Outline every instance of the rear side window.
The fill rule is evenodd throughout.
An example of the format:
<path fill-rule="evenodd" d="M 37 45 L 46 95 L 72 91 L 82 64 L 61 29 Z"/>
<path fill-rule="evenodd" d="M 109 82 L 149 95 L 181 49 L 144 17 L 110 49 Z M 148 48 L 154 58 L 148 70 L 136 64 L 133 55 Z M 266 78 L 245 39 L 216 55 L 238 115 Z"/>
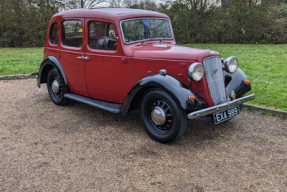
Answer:
<path fill-rule="evenodd" d="M 113 51 L 117 50 L 117 45 L 116 40 L 113 34 L 115 33 L 113 24 L 102 22 L 90 22 L 89 25 L 89 46 L 91 49 L 102 50 L 109 50 Z"/>
<path fill-rule="evenodd" d="M 68 20 L 70 21 L 64 21 L 62 25 L 62 44 L 66 46 L 75 47 L 82 47 L 83 37 L 83 31 L 82 22 L 80 21 L 74 21 Z"/>
<path fill-rule="evenodd" d="M 50 43 L 54 45 L 57 45 L 59 41 L 59 37 L 58 24 L 56 21 L 51 27 L 50 34 Z"/>

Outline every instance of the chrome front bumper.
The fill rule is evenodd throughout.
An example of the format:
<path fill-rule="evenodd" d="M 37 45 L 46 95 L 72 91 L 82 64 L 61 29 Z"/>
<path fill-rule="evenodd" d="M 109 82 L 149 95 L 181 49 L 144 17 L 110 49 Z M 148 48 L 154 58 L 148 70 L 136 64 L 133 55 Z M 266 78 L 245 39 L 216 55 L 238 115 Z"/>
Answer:
<path fill-rule="evenodd" d="M 211 114 L 221 111 L 226 110 L 230 108 L 238 105 L 243 103 L 254 99 L 255 98 L 255 94 L 252 94 L 235 100 L 233 100 L 229 102 L 211 107 L 207 108 L 197 111 L 190 113 L 187 116 L 188 119 L 193 119 L 197 118 Z"/>

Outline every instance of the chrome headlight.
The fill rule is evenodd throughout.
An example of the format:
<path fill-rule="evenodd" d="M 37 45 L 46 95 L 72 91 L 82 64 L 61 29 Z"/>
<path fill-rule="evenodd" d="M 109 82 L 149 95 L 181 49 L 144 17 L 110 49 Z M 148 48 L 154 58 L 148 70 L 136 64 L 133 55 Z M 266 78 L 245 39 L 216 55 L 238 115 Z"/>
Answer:
<path fill-rule="evenodd" d="M 190 65 L 188 69 L 188 74 L 189 78 L 190 78 L 195 81 L 199 81 L 203 78 L 204 74 L 204 69 L 202 64 L 200 63 L 194 63 Z"/>
<path fill-rule="evenodd" d="M 226 58 L 224 61 L 224 68 L 227 72 L 231 73 L 235 73 L 238 67 L 238 61 L 236 57 L 231 56 L 231 57 Z"/>

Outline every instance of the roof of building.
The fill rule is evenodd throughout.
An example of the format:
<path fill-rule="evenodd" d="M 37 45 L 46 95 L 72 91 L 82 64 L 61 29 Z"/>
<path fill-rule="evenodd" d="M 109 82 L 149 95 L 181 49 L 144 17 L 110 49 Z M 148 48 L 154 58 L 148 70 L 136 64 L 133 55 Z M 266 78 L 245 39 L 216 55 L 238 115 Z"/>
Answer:
<path fill-rule="evenodd" d="M 58 17 L 69 18 L 74 17 L 72 18 L 80 17 L 84 17 L 104 19 L 114 20 L 121 20 L 130 18 L 141 17 L 159 17 L 168 18 L 168 16 L 164 14 L 152 11 L 139 9 L 118 8 L 93 8 L 89 9 L 76 9 L 64 11 L 58 13 L 54 15 L 54 17 Z"/>

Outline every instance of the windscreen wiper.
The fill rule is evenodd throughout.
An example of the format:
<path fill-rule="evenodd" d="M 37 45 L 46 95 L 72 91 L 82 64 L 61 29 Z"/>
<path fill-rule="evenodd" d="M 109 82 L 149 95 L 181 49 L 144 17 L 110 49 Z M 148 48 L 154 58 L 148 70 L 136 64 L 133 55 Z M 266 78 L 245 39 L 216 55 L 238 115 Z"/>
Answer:
<path fill-rule="evenodd" d="M 153 38 L 146 38 L 148 39 L 144 39 L 142 42 L 143 45 L 145 42 L 153 40 Z"/>

